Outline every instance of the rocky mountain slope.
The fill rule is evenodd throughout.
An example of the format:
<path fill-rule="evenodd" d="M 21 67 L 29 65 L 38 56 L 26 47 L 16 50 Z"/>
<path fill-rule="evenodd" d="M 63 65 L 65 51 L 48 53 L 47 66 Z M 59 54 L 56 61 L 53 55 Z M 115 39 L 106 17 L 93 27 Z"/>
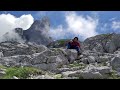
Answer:
<path fill-rule="evenodd" d="M 40 69 L 44 71 L 46 73 L 42 74 L 32 75 L 26 78 L 33 79 L 56 79 L 60 78 L 67 79 L 116 79 L 120 78 L 120 54 L 119 41 L 116 40 L 119 40 L 119 34 L 105 34 L 103 35 L 97 35 L 97 36 L 86 39 L 83 43 L 84 44 L 82 48 L 83 48 L 82 54 L 77 59 L 77 54 L 76 50 L 61 48 L 63 47 L 57 48 L 49 48 L 43 45 L 39 45 L 32 43 L 21 43 L 9 41 L 4 42 L 0 43 L 0 64 L 7 67 L 32 67 Z M 2 69 L 0 72 L 1 73 L 0 76 L 1 75 L 5 74 L 5 70 Z M 111 44 L 106 44 L 109 43 Z"/>
<path fill-rule="evenodd" d="M 120 34 L 117 34 L 113 33 L 111 34 L 107 34 L 97 35 L 97 36 L 86 39 L 84 42 L 85 49 L 92 50 L 100 52 L 104 53 L 103 52 L 109 53 L 113 53 L 120 48 L 120 42 L 119 44 L 120 40 Z"/>

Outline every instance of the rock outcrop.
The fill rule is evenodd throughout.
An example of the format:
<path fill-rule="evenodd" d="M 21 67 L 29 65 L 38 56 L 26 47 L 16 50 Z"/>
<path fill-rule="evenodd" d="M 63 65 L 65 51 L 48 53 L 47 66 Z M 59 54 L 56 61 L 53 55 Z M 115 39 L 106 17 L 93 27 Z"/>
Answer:
<path fill-rule="evenodd" d="M 26 30 L 22 30 L 24 29 L 17 27 L 19 28 L 16 28 L 10 32 L 5 33 L 3 36 L 3 42 L 6 41 L 11 41 L 24 42 L 28 43 L 30 43 L 28 42 L 33 43 L 41 45 L 40 44 L 47 46 L 49 43 L 53 42 L 53 40 L 50 36 L 49 34 L 50 26 L 50 22 L 48 18 L 46 17 L 44 17 L 40 20 L 35 20 L 29 29 Z"/>
<path fill-rule="evenodd" d="M 45 70 L 53 70 L 58 69 L 56 68 L 63 66 L 61 65 L 69 64 L 69 61 L 72 62 L 75 60 L 77 53 L 75 50 L 71 51 L 70 50 L 54 49 L 48 49 L 46 46 L 42 45 L 30 44 L 26 44 L 15 42 L 4 42 L 0 43 L 0 49 L 1 53 L 0 62 L 2 65 L 9 66 L 31 66 L 39 68 Z"/>
<path fill-rule="evenodd" d="M 84 41 L 85 49 L 92 50 L 103 53 L 113 53 L 117 50 L 118 50 L 119 47 L 120 49 L 120 42 L 119 44 L 120 38 L 120 34 L 117 34 L 113 33 L 111 34 L 106 34 L 98 35 L 94 37 L 89 38 Z"/>
<path fill-rule="evenodd" d="M 116 78 L 120 78 L 120 51 L 119 44 L 117 40 L 119 40 L 119 34 L 110 34 L 108 35 L 100 35 L 93 37 L 89 38 L 83 42 L 83 49 L 82 53 L 78 58 L 77 55 L 77 51 L 72 49 L 67 49 L 62 47 L 54 48 L 51 47 L 49 48 L 44 45 L 40 44 L 36 44 L 31 42 L 27 43 L 20 43 L 15 41 L 11 41 L 1 42 L 0 45 L 0 65 L 6 66 L 9 67 L 20 67 L 29 66 L 38 68 L 43 70 L 50 73 L 48 73 L 44 75 L 39 75 L 30 77 L 28 78 L 43 79 L 54 79 L 58 78 L 69 79 L 105 79 Z M 17 32 L 18 33 L 21 35 L 23 35 L 23 34 L 20 28 Z M 2 70 L 1 72 L 1 76 L 5 74 Z M 114 41 L 116 40 L 117 42 Z M 112 44 L 107 44 L 110 43 Z M 97 46 L 96 44 L 97 42 Z"/>
<path fill-rule="evenodd" d="M 23 33 L 24 36 L 27 42 L 32 42 L 33 43 L 47 45 L 53 41 L 49 34 L 50 27 L 50 23 L 48 18 L 46 17 L 45 17 L 40 20 L 35 20 L 34 22 L 28 30 L 24 30 Z"/>

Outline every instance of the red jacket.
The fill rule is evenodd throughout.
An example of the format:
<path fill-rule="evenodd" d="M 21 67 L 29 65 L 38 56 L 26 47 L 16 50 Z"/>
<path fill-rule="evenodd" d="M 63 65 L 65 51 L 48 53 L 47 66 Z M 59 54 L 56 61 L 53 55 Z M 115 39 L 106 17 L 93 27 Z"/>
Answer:
<path fill-rule="evenodd" d="M 72 41 L 71 44 L 73 46 L 79 46 L 80 48 L 80 43 L 78 42 Z"/>

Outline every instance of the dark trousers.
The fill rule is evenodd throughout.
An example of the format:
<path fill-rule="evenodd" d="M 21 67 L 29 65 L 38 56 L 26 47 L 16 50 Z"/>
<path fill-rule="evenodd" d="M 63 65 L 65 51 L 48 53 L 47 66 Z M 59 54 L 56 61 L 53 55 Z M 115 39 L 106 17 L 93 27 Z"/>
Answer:
<path fill-rule="evenodd" d="M 75 49 L 79 54 L 80 52 L 80 48 L 77 46 L 72 46 L 69 42 L 67 45 L 67 49 Z"/>

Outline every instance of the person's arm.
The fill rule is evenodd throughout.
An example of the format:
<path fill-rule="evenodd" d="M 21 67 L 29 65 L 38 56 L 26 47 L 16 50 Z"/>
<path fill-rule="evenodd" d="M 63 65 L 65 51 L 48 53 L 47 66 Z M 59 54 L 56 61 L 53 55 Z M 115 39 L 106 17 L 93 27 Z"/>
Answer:
<path fill-rule="evenodd" d="M 80 49 L 80 42 L 78 42 L 78 45 Z"/>

